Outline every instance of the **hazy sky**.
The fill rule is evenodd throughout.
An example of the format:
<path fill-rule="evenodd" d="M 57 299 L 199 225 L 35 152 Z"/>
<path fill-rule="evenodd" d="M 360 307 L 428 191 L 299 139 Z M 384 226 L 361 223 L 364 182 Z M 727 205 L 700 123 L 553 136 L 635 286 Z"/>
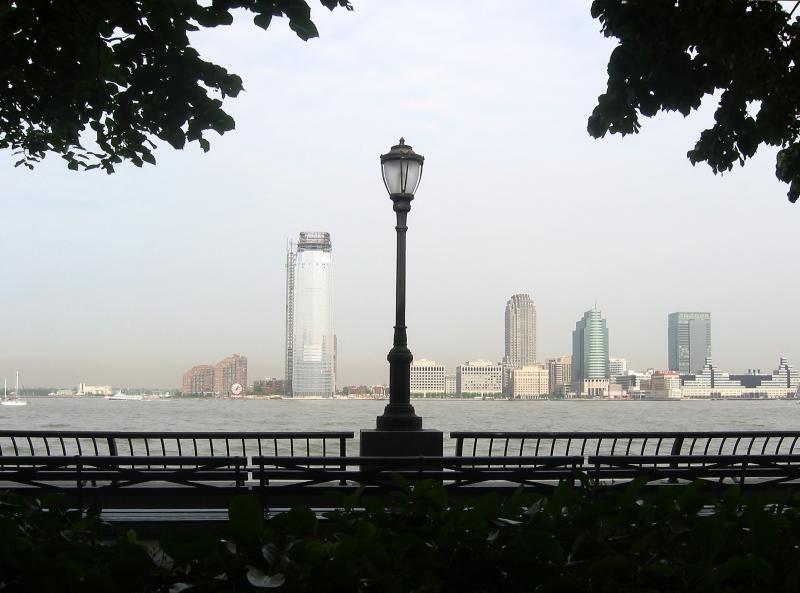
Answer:
<path fill-rule="evenodd" d="M 639 136 L 595 141 L 586 134 L 586 120 L 606 82 L 605 68 L 613 43 L 603 38 L 585 0 L 555 2 L 403 1 L 354 0 L 355 12 L 312 7 L 321 38 L 303 43 L 277 18 L 266 33 L 242 16 L 235 25 L 195 35 L 200 53 L 242 76 L 247 92 L 225 103 L 238 129 L 213 141 L 208 155 L 193 144 L 182 152 L 160 147 L 155 167 L 120 166 L 116 174 L 69 172 L 60 158 L 51 156 L 33 172 L 13 168 L 13 155 L 0 152 L 0 379 L 20 368 L 26 386 L 98 384 L 175 387 L 190 365 L 215 362 L 236 351 L 248 356 L 250 379 L 283 375 L 285 243 L 300 231 L 330 231 L 333 244 L 340 384 L 387 382 L 394 307 L 394 215 L 380 177 L 378 157 L 402 136 L 426 158 L 423 179 L 408 219 L 408 320 L 410 347 L 416 358 L 433 358 L 452 366 L 466 359 L 503 357 L 503 307 L 512 293 L 529 292 L 538 306 L 540 358 L 569 354 L 573 324 L 596 300 L 609 324 L 611 356 L 626 357 L 633 368 L 666 367 L 667 313 L 682 310 L 711 311 L 714 360 L 728 371 L 774 368 L 781 353 L 800 365 L 797 303 L 800 205 L 791 206 L 774 174 L 774 150 L 763 150 L 745 168 L 719 178 L 705 166 L 691 167 L 685 156 L 712 115 L 711 105 L 686 119 L 673 114 L 646 121 Z"/>

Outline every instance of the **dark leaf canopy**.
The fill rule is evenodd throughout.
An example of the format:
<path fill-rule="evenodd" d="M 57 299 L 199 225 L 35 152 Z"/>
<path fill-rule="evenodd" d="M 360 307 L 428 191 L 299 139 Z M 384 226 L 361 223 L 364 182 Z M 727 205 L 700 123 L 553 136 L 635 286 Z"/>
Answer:
<path fill-rule="evenodd" d="M 155 138 L 179 148 L 194 140 L 206 151 L 210 148 L 205 133 L 211 130 L 221 134 L 234 129 L 235 121 L 222 109 L 224 97 L 237 95 L 243 90 L 242 79 L 219 65 L 203 60 L 190 43 L 189 33 L 200 29 L 232 24 L 236 8 L 250 13 L 256 26 L 266 29 L 275 17 L 287 17 L 290 28 L 304 41 L 318 35 L 306 0 L 21 0 L 0 0 L 0 149 L 10 148 L 17 157 L 16 164 L 31 168 L 49 152 L 61 155 L 71 170 L 102 168 L 111 174 L 115 165 L 127 160 L 138 166 L 154 162 Z M 326 8 L 351 7 L 348 0 L 319 0 Z"/>
<path fill-rule="evenodd" d="M 699 139 L 687 156 L 692 163 L 705 162 L 717 173 L 729 171 L 737 161 L 742 164 L 763 144 L 780 147 L 777 157 L 776 177 L 789 185 L 788 198 L 794 203 L 800 194 L 800 20 L 790 12 L 797 6 L 789 3 L 787 11 L 780 2 L 748 0 L 593 0 L 592 16 L 600 21 L 604 35 L 620 41 L 609 58 L 607 91 L 600 96 L 588 122 L 588 132 L 597 139 L 609 132 L 624 134 L 639 132 L 639 116 L 651 117 L 662 111 L 677 111 L 685 116 L 699 107 L 704 96 L 719 92 L 714 126 L 701 132 Z"/>

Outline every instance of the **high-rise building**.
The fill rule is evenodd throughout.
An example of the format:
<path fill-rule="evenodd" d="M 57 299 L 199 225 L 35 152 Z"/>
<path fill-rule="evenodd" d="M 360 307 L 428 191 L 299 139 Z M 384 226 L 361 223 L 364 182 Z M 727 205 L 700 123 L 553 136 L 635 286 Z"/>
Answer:
<path fill-rule="evenodd" d="M 711 323 L 710 312 L 676 312 L 668 315 L 668 363 L 669 369 L 684 374 L 696 373 L 704 368 L 706 359 L 711 357 Z"/>
<path fill-rule="evenodd" d="M 214 375 L 215 377 L 214 367 L 210 365 L 198 365 L 193 367 L 184 374 L 182 380 L 182 395 L 203 394 L 210 394 L 214 392 Z"/>
<path fill-rule="evenodd" d="M 232 384 L 238 384 L 245 388 L 247 387 L 247 358 L 239 354 L 234 354 L 225 358 L 217 363 L 214 368 L 214 377 L 215 391 L 218 397 L 224 397 L 230 395 Z"/>
<path fill-rule="evenodd" d="M 610 378 L 613 378 L 627 374 L 627 362 L 625 358 L 609 358 L 609 372 Z"/>
<path fill-rule="evenodd" d="M 515 294 L 507 302 L 505 312 L 505 354 L 504 363 L 513 368 L 518 368 L 535 364 L 537 357 L 537 343 L 536 336 L 537 324 L 535 303 L 528 294 Z"/>
<path fill-rule="evenodd" d="M 445 366 L 434 361 L 425 359 L 420 359 L 412 361 L 410 369 L 410 393 L 419 395 L 436 394 L 446 394 L 446 382 L 445 384 L 446 371 Z"/>
<path fill-rule="evenodd" d="M 500 395 L 502 391 L 502 364 L 481 360 L 467 362 L 456 367 L 456 394 L 461 395 Z"/>
<path fill-rule="evenodd" d="M 552 394 L 563 395 L 564 391 L 564 387 L 568 387 L 571 383 L 572 378 L 571 373 L 572 360 L 571 356 L 563 356 L 556 358 L 547 360 L 548 376 L 548 382 Z"/>
<path fill-rule="evenodd" d="M 285 330 L 285 395 L 292 396 L 293 356 L 294 324 L 294 292 L 295 276 L 296 256 L 295 245 L 290 239 L 287 244 L 286 269 L 286 294 L 285 317 L 286 325 Z"/>
<path fill-rule="evenodd" d="M 573 335 L 572 374 L 573 388 L 578 393 L 584 393 L 583 385 L 586 381 L 608 379 L 609 375 L 609 347 L 608 330 L 606 326 L 606 320 L 602 318 L 600 311 L 596 307 L 584 313 L 583 317 L 577 322 Z"/>
<path fill-rule="evenodd" d="M 293 328 L 292 349 L 292 395 L 300 397 L 318 396 L 331 397 L 335 394 L 335 342 L 333 322 L 332 285 L 332 244 L 328 232 L 301 232 L 296 248 L 293 284 L 292 324 Z"/>

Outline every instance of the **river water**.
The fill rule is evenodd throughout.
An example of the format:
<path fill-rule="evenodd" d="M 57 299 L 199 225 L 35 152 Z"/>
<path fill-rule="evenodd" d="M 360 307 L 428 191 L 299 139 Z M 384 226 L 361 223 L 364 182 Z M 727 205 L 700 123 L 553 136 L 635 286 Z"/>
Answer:
<path fill-rule="evenodd" d="M 228 400 L 174 399 L 139 401 L 112 401 L 99 398 L 42 398 L 28 398 L 28 405 L 23 407 L 0 406 L 0 430 L 21 429 L 74 430 L 223 431 L 353 431 L 357 434 L 361 428 L 374 428 L 376 418 L 387 402 L 374 400 Z M 424 420 L 424 427 L 446 431 L 649 431 L 702 430 L 800 430 L 800 402 L 790 400 L 748 401 L 537 401 L 414 400 L 413 405 Z"/>

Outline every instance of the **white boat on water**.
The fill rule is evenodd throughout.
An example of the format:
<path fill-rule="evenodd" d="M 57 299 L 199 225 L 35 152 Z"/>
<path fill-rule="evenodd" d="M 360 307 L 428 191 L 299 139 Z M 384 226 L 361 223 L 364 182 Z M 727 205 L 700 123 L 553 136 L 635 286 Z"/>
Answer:
<path fill-rule="evenodd" d="M 0 405 L 7 406 L 23 406 L 27 405 L 27 402 L 18 398 L 19 390 L 19 373 L 17 370 L 16 377 L 16 383 L 15 390 L 11 394 L 7 394 L 7 383 L 4 379 L 4 390 L 3 399 Z"/>
<path fill-rule="evenodd" d="M 119 391 L 112 395 L 105 396 L 105 400 L 124 401 L 143 401 L 143 395 L 125 394 Z"/>

